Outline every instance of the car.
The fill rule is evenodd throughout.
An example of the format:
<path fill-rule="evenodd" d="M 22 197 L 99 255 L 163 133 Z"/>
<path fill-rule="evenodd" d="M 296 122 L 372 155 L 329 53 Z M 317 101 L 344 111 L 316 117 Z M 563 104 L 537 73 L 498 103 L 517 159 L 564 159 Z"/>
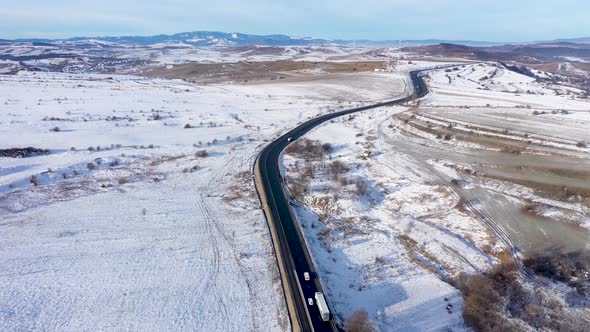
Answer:
<path fill-rule="evenodd" d="M 304 272 L 304 277 L 305 281 L 309 281 L 310 280 L 310 276 L 309 272 Z"/>
<path fill-rule="evenodd" d="M 313 306 L 314 302 L 312 298 L 308 298 L 308 304 L 311 306 Z"/>
<path fill-rule="evenodd" d="M 288 142 L 292 142 L 293 141 L 292 137 L 288 137 L 287 140 Z"/>

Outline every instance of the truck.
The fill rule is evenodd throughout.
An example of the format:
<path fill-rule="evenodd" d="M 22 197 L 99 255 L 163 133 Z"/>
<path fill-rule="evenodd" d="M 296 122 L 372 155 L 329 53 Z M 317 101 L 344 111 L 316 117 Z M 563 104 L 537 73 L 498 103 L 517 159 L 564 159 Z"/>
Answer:
<path fill-rule="evenodd" d="M 320 292 L 316 292 L 315 295 L 316 304 L 320 314 L 322 320 L 325 322 L 329 321 L 330 317 L 330 312 L 324 297 L 322 293 Z"/>

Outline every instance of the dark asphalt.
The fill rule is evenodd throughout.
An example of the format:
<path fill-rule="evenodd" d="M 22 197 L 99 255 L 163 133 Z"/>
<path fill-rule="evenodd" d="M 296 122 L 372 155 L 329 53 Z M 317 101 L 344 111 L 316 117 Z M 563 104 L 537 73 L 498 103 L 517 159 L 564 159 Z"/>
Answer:
<path fill-rule="evenodd" d="M 346 110 L 324 115 L 307 121 L 277 139 L 264 148 L 258 156 L 258 165 L 263 188 L 257 188 L 267 193 L 269 209 L 272 215 L 266 218 L 272 218 L 273 222 L 269 222 L 269 227 L 275 227 L 278 238 L 273 240 L 281 249 L 281 256 L 286 271 L 292 271 L 286 277 L 293 290 L 293 299 L 297 312 L 296 317 L 290 317 L 292 325 L 299 324 L 302 331 L 339 331 L 332 318 L 329 322 L 323 322 L 320 317 L 317 305 L 308 306 L 306 298 L 314 298 L 315 291 L 323 292 L 309 253 L 305 244 L 304 239 L 285 192 L 279 168 L 279 156 L 289 143 L 288 138 L 295 140 L 322 123 L 337 117 L 370 109 L 404 103 L 423 96 L 428 93 L 426 85 L 419 75 L 420 71 L 412 71 L 410 75 L 414 88 L 414 93 L 410 96 L 391 101 Z M 312 279 L 308 281 L 304 281 L 303 272 L 310 272 Z M 329 303 L 329 297 L 325 299 Z"/>

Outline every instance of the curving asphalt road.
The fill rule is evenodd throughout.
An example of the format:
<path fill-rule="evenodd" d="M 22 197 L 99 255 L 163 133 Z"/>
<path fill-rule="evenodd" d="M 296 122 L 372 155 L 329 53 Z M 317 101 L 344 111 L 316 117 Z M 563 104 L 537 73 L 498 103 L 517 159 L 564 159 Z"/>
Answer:
<path fill-rule="evenodd" d="M 284 189 L 283 180 L 280 174 L 279 163 L 280 154 L 292 140 L 299 138 L 312 129 L 328 120 L 348 114 L 385 106 L 400 104 L 422 97 L 428 93 L 426 85 L 420 76 L 420 71 L 413 71 L 409 73 L 413 86 L 413 93 L 406 97 L 391 101 L 346 110 L 320 116 L 303 123 L 277 139 L 264 148 L 260 153 L 254 166 L 255 183 L 270 230 L 281 277 L 293 331 L 339 331 L 332 318 L 327 322 L 322 321 L 316 304 L 309 306 L 307 302 L 307 298 L 314 298 L 315 292 L 323 292 L 320 282 L 316 275 L 314 266 L 295 216 L 289 203 L 289 199 Z M 309 272 L 311 276 L 311 281 L 304 281 L 303 272 Z"/>

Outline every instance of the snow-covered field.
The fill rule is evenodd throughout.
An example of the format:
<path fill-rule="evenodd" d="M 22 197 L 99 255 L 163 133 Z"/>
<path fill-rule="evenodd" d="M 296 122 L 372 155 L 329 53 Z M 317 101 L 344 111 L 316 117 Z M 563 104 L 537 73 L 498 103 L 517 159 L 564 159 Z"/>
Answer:
<path fill-rule="evenodd" d="M 459 292 L 441 280 L 460 272 L 477 273 L 497 261 L 494 256 L 483 251 L 481 247 L 488 247 L 490 251 L 499 253 L 506 248 L 492 239 L 487 229 L 470 212 L 459 209 L 459 197 L 449 188 L 440 184 L 438 179 L 402 153 L 385 151 L 386 144 L 379 136 L 376 125 L 388 120 L 392 114 L 404 111 L 403 106 L 364 112 L 351 119 L 345 118 L 323 126 L 306 135 L 308 139 L 330 144 L 333 148 L 325 157 L 312 163 L 313 177 L 306 185 L 308 191 L 302 202 L 296 205 L 302 227 L 330 302 L 342 322 L 355 310 L 365 308 L 382 330 L 437 330 L 449 327 L 455 329 L 461 329 L 461 301 Z M 287 153 L 284 158 L 289 183 L 298 182 L 299 172 L 308 166 L 304 159 Z M 450 302 L 454 306 L 450 314 L 446 307 Z"/>
<path fill-rule="evenodd" d="M 43 73 L 22 73 L 12 76 L 0 76 L 0 149 L 32 147 L 46 149 L 50 153 L 24 158 L 0 158 L 0 282 L 0 330 L 149 330 L 250 331 L 289 330 L 289 323 L 269 235 L 252 182 L 251 169 L 257 151 L 276 135 L 310 116 L 341 107 L 353 106 L 359 98 L 381 100 L 401 95 L 406 89 L 401 75 L 380 73 L 362 74 L 337 80 L 290 83 L 196 86 L 181 81 L 144 79 L 140 77 Z"/>
<path fill-rule="evenodd" d="M 589 151 L 585 144 L 590 140 L 589 102 L 578 89 L 536 80 L 493 64 L 465 64 L 427 72 L 430 94 L 415 104 L 369 111 L 332 121 L 312 131 L 295 144 L 325 146 L 318 154 L 300 153 L 294 148 L 284 154 L 285 172 L 303 230 L 329 301 L 339 320 L 343 321 L 354 311 L 364 307 L 381 330 L 418 331 L 463 330 L 461 294 L 445 281 L 461 273 L 480 273 L 498 263 L 521 255 L 520 250 L 541 250 L 557 246 L 569 250 L 585 250 L 590 237 L 586 230 L 590 203 L 587 195 Z M 408 69 L 432 64 L 413 63 L 401 67 Z M 563 194 L 564 185 L 575 193 Z"/>
<path fill-rule="evenodd" d="M 197 85 L 178 80 L 150 79 L 132 76 L 24 72 L 0 78 L 0 149 L 33 147 L 48 150 L 27 158 L 0 157 L 0 285 L 0 330 L 165 330 L 282 331 L 290 328 L 270 239 L 251 178 L 251 167 L 257 152 L 274 137 L 310 117 L 326 112 L 394 98 L 409 92 L 402 73 L 321 74 L 283 82 Z M 378 109 L 331 121 L 306 135 L 309 142 L 328 143 L 322 157 L 294 152 L 284 154 L 284 166 L 290 188 L 300 201 L 295 203 L 300 222 L 332 309 L 341 323 L 354 311 L 365 307 L 380 330 L 417 331 L 463 330 L 461 293 L 445 281 L 460 273 L 476 274 L 533 246 L 563 244 L 576 248 L 587 248 L 590 204 L 583 193 L 562 199 L 545 195 L 525 185 L 541 171 L 543 184 L 563 184 L 587 188 L 588 150 L 590 119 L 587 100 L 579 89 L 534 80 L 493 64 L 464 64 L 427 72 L 431 93 L 416 104 Z M 318 49 L 301 55 L 305 60 L 326 55 L 345 56 L 347 51 Z M 404 62 L 396 67 L 399 71 L 444 65 L 439 62 Z M 200 61 L 237 61 L 215 53 L 201 54 Z M 176 63 L 180 55 L 169 49 L 156 61 Z M 256 60 L 275 59 L 278 55 L 248 50 Z M 300 50 L 292 49 L 283 55 L 294 59 Z M 458 139 L 471 134 L 476 140 Z"/>
<path fill-rule="evenodd" d="M 468 105 L 472 106 L 511 107 L 518 105 L 536 108 L 566 109 L 587 110 L 588 102 L 580 102 L 582 91 L 576 88 L 545 82 L 538 82 L 533 78 L 511 71 L 497 64 L 480 63 L 482 64 L 471 64 L 459 65 L 451 69 L 427 72 L 430 78 L 428 82 L 432 92 L 424 98 L 422 104 L 442 106 L 461 106 Z M 551 74 L 535 71 L 536 75 L 542 77 L 550 77 Z"/>

